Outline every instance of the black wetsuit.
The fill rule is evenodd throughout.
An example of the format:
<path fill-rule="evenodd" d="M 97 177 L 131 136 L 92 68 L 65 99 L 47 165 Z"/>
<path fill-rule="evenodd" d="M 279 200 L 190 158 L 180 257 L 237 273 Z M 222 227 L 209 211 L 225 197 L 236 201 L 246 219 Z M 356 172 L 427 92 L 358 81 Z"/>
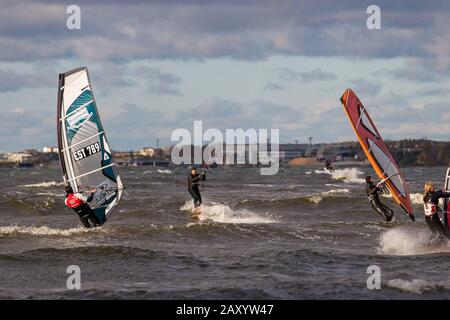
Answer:
<path fill-rule="evenodd" d="M 194 200 L 194 206 L 197 207 L 201 205 L 202 203 L 202 198 L 200 193 L 199 186 L 201 180 L 206 180 L 206 177 L 205 173 L 192 175 L 190 172 L 188 175 L 188 190 Z"/>
<path fill-rule="evenodd" d="M 73 209 L 78 215 L 81 221 L 85 228 L 97 227 L 101 225 L 100 221 L 99 221 L 94 212 L 87 203 L 84 203 L 77 207 L 78 208 L 73 208 Z M 95 193 L 91 193 L 91 195 L 87 198 L 86 202 L 90 202 L 93 200 L 94 194 Z"/>
<path fill-rule="evenodd" d="M 383 190 L 381 189 L 383 188 L 378 187 L 372 183 L 367 183 L 365 188 L 366 192 L 367 195 L 371 204 L 372 208 L 382 216 L 385 222 L 389 222 L 392 220 L 393 216 L 393 210 L 388 207 L 382 203 L 381 202 L 379 198 L 378 192 Z"/>
<path fill-rule="evenodd" d="M 330 160 L 326 160 L 325 163 L 325 168 L 332 172 L 333 170 L 333 168 Z"/>
<path fill-rule="evenodd" d="M 431 215 L 425 215 L 425 220 L 430 229 L 433 233 L 437 233 L 448 238 L 449 235 L 441 221 L 439 217 L 439 213 L 441 210 L 438 205 L 439 205 L 439 199 L 441 198 L 450 197 L 450 193 L 445 192 L 441 191 L 437 191 L 433 192 L 430 192 L 425 195 L 423 199 L 424 203 L 430 203 L 436 206 L 436 212 Z"/>

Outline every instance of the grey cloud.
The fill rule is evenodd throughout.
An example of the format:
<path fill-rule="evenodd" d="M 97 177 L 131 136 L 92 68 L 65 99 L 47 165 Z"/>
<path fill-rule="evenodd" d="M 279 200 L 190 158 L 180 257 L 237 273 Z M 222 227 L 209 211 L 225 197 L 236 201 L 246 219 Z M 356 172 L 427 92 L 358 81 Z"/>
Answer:
<path fill-rule="evenodd" d="M 326 81 L 329 81 L 337 79 L 337 76 L 331 73 L 323 71 L 319 69 L 315 69 L 304 71 L 299 71 L 291 69 L 292 68 L 282 67 L 283 68 L 276 69 L 275 72 L 278 81 L 271 81 L 266 84 L 264 90 L 280 91 L 286 89 L 290 83 L 301 82 Z"/>
<path fill-rule="evenodd" d="M 286 89 L 286 86 L 280 84 L 275 82 L 269 82 L 264 86 L 264 90 L 269 91 L 280 91 Z"/>
<path fill-rule="evenodd" d="M 399 69 L 387 71 L 383 72 L 383 73 L 392 77 L 399 80 L 404 80 L 420 82 L 432 82 L 440 80 L 439 74 L 429 69 L 425 68 L 421 66 L 406 66 Z"/>
<path fill-rule="evenodd" d="M 316 56 L 330 56 L 374 58 L 415 57 L 436 70 L 443 66 L 450 69 L 450 60 L 446 61 L 449 51 L 445 45 L 449 36 L 444 33 L 450 28 L 450 3 L 436 0 L 432 4 L 421 1 L 377 1 L 382 10 L 383 30 L 375 31 L 368 30 L 365 25 L 367 17 L 365 10 L 372 2 L 352 0 L 341 1 L 323 0 L 319 2 L 305 1 L 303 8 L 298 1 L 275 2 L 267 0 L 257 1 L 140 1 L 114 2 L 98 1 L 77 1 L 82 9 L 82 30 L 70 31 L 65 28 L 65 8 L 70 2 L 50 1 L 6 2 L 8 10 L 2 10 L 0 17 L 0 59 L 13 61 L 80 57 L 89 59 L 117 61 L 143 58 L 194 59 L 225 57 L 250 60 L 267 58 L 277 54 Z"/>
<path fill-rule="evenodd" d="M 423 96 L 421 97 L 428 96 L 448 96 L 450 93 L 450 89 L 446 88 L 424 88 L 426 89 L 422 89 L 417 92 L 416 93 L 417 96 Z"/>
<path fill-rule="evenodd" d="M 183 81 L 178 75 L 171 73 L 162 71 L 158 68 L 154 67 L 142 67 L 138 69 L 138 74 L 143 77 L 142 80 L 144 82 L 148 80 L 149 82 L 149 91 L 154 94 L 159 95 L 180 95 L 181 91 L 180 87 Z"/>
<path fill-rule="evenodd" d="M 338 78 L 334 74 L 327 72 L 325 72 L 319 69 L 315 69 L 308 71 L 296 71 L 285 67 L 278 70 L 278 74 L 279 78 L 284 81 L 292 82 L 299 81 L 305 82 L 318 81 L 334 80 Z"/>
<path fill-rule="evenodd" d="M 0 127 L 0 144 L 4 149 L 1 151 L 17 151 L 32 147 L 40 147 L 44 143 L 53 145 L 55 143 L 54 128 L 44 125 L 46 114 L 19 107 L 12 107 L 6 112 L 2 112 L 2 123 Z M 0 106 L 1 109 L 6 106 Z"/>
<path fill-rule="evenodd" d="M 363 96 L 376 96 L 381 92 L 382 86 L 381 82 L 379 81 L 373 81 L 362 78 L 358 79 L 356 79 L 352 80 L 354 89 L 357 94 L 359 93 Z"/>
<path fill-rule="evenodd" d="M 155 107 L 151 108 L 143 105 L 138 105 L 131 103 L 125 103 L 119 106 L 118 112 L 111 116 L 102 119 L 104 126 L 108 128 L 108 134 L 112 148 L 124 150 L 134 149 L 153 144 L 156 137 L 162 138 L 162 143 L 166 142 L 170 137 L 170 133 L 168 133 L 168 129 L 177 127 L 177 124 L 172 119 L 168 119 L 161 110 L 162 108 Z"/>
<path fill-rule="evenodd" d="M 285 136 L 288 134 L 295 134 L 296 130 L 302 126 L 302 120 L 304 116 L 304 108 L 291 106 L 282 104 L 276 104 L 268 101 L 258 100 L 247 102 L 240 102 L 232 101 L 218 97 L 212 97 L 203 102 L 199 106 L 180 114 L 180 119 L 189 119 L 189 121 L 198 120 L 203 120 L 204 127 L 217 128 L 221 130 L 241 128 L 246 129 L 252 128 L 257 129 L 270 129 L 268 128 L 280 129 Z"/>
<path fill-rule="evenodd" d="M 16 91 L 21 90 L 27 88 L 39 88 L 51 86 L 57 84 L 57 78 L 51 74 L 47 73 L 39 74 L 41 73 L 23 73 L 17 72 L 13 70 L 7 69 L 0 69 L 0 92 Z"/>

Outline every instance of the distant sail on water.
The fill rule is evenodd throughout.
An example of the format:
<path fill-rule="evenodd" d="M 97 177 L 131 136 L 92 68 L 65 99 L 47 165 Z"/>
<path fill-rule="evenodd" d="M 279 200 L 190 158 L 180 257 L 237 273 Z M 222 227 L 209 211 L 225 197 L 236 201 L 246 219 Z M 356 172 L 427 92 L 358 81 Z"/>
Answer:
<path fill-rule="evenodd" d="M 102 224 L 109 218 L 114 209 L 119 203 L 123 190 L 123 185 L 110 148 L 97 108 L 87 68 L 83 67 L 71 70 L 59 75 L 57 115 L 57 123 L 58 143 L 62 169 L 65 183 L 71 186 L 75 192 L 86 191 L 92 188 L 97 188 L 94 198 L 89 204 Z"/>

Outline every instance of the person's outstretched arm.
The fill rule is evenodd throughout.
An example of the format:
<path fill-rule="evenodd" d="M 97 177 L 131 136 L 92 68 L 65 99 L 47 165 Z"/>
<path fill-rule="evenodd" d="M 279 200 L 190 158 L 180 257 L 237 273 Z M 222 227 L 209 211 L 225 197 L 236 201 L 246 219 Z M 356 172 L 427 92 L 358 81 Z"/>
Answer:
<path fill-rule="evenodd" d="M 90 190 L 91 194 L 90 193 L 89 197 L 86 198 L 85 202 L 91 202 L 93 200 L 95 192 L 98 190 L 96 189 L 92 189 Z"/>
<path fill-rule="evenodd" d="M 441 190 L 438 191 L 434 193 L 436 194 L 433 194 L 439 198 L 441 198 L 450 197 L 450 192 L 446 192 Z"/>

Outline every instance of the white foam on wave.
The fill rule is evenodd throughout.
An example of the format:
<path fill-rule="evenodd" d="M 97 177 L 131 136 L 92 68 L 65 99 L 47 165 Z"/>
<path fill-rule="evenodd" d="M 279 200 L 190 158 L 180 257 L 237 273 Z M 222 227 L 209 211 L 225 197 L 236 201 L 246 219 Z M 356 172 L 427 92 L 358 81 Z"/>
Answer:
<path fill-rule="evenodd" d="M 410 194 L 410 196 L 412 204 L 423 205 L 423 194 L 419 193 L 412 193 L 414 194 Z M 392 198 L 392 196 L 389 192 L 389 194 L 382 193 L 381 196 L 387 198 Z"/>
<path fill-rule="evenodd" d="M 61 193 L 45 192 L 39 192 L 35 195 L 42 196 L 46 196 L 59 197 L 63 197 L 65 196 Z"/>
<path fill-rule="evenodd" d="M 271 187 L 275 187 L 275 185 L 271 184 L 260 184 L 255 183 L 251 184 L 244 184 L 244 186 L 255 187 L 267 188 Z"/>
<path fill-rule="evenodd" d="M 409 228 L 400 226 L 389 230 L 383 233 L 380 238 L 380 242 L 379 253 L 391 255 L 418 255 L 442 252 L 450 252 L 450 242 L 439 242 L 435 241 L 435 238 L 428 229 Z"/>
<path fill-rule="evenodd" d="M 357 168 L 347 168 L 343 169 L 337 169 L 332 172 L 332 179 L 337 180 L 341 180 L 345 182 L 352 183 L 365 183 L 365 179 L 364 179 L 360 177 L 360 176 L 365 173 L 361 171 Z"/>
<path fill-rule="evenodd" d="M 66 229 L 52 228 L 46 226 L 38 227 L 30 226 L 32 227 L 18 226 L 4 226 L 0 228 L 0 235 L 26 234 L 30 235 L 43 236 L 69 236 L 77 234 L 82 234 L 90 232 L 103 232 L 103 228 L 96 228 L 88 229 L 83 227 Z"/>
<path fill-rule="evenodd" d="M 216 203 L 212 203 L 208 204 L 202 204 L 201 209 L 202 213 L 198 216 L 200 221 L 211 220 L 215 222 L 223 223 L 238 224 L 255 224 L 276 223 L 277 221 L 272 218 L 261 216 L 251 211 L 244 209 L 234 210 L 228 206 L 224 204 Z M 181 206 L 180 210 L 187 211 L 192 211 L 194 207 L 193 201 L 187 201 Z"/>
<path fill-rule="evenodd" d="M 307 198 L 309 201 L 314 203 L 317 204 L 323 201 L 324 198 L 333 197 L 337 195 L 345 194 L 349 194 L 351 193 L 349 189 L 343 188 L 345 189 L 333 189 L 328 191 L 322 192 L 318 194 L 313 195 Z"/>
<path fill-rule="evenodd" d="M 387 287 L 393 288 L 399 290 L 410 293 L 421 294 L 424 292 L 431 291 L 446 289 L 446 290 L 450 289 L 450 285 L 448 282 L 444 283 L 445 282 L 439 283 L 433 282 L 421 279 L 406 280 L 402 279 L 393 279 L 386 282 Z"/>
<path fill-rule="evenodd" d="M 414 204 L 423 205 L 423 194 L 419 193 L 412 193 L 414 194 L 410 194 L 411 200 L 412 203 Z"/>
<path fill-rule="evenodd" d="M 168 169 L 159 169 L 155 171 L 153 170 L 147 170 L 143 172 L 144 175 L 157 173 L 166 174 L 172 174 L 172 171 Z"/>
<path fill-rule="evenodd" d="M 21 185 L 18 187 L 25 188 L 44 188 L 56 186 L 61 186 L 65 184 L 62 182 L 50 181 L 48 182 L 44 182 L 33 184 Z"/>

